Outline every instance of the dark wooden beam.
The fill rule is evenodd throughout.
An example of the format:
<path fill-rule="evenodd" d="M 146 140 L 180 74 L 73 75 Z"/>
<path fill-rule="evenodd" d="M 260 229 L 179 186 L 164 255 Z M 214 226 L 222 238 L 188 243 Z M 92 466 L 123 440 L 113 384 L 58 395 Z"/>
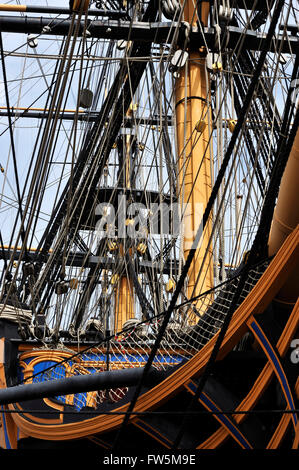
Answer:
<path fill-rule="evenodd" d="M 95 20 L 88 23 L 87 28 L 91 37 L 107 39 L 119 39 L 135 41 L 146 43 L 151 42 L 154 44 L 171 43 L 176 29 L 179 28 L 179 42 L 185 38 L 185 26 L 181 24 L 166 22 L 136 22 L 109 20 Z M 67 35 L 70 25 L 70 19 L 55 19 L 43 17 L 13 16 L 0 16 L 0 27 L 2 32 L 6 32 L 32 34 L 60 35 L 62 36 Z M 234 49 L 237 43 L 242 39 L 244 48 L 252 50 L 263 50 L 265 46 L 265 41 L 267 33 L 259 32 L 252 30 L 246 30 L 233 26 L 227 26 L 225 31 L 228 36 L 228 41 L 227 48 Z M 198 46 L 202 44 L 206 43 L 211 50 L 216 50 L 218 42 L 216 32 L 213 27 L 204 28 L 204 40 L 201 32 L 197 27 L 193 27 L 190 32 L 190 44 Z M 296 54 L 298 47 L 298 37 L 291 34 L 287 36 L 278 34 L 272 40 L 269 51 L 274 52 L 281 48 L 281 52 L 286 53 L 292 53 Z M 81 26 L 79 32 L 79 36 L 83 34 L 84 24 L 81 20 Z M 44 28 L 50 26 L 50 29 L 43 33 Z"/>

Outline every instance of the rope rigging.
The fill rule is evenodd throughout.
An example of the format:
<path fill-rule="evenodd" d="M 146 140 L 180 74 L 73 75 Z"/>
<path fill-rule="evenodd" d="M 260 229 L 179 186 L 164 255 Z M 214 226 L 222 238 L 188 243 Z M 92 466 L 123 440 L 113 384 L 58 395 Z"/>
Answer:
<path fill-rule="evenodd" d="M 258 281 L 269 265 L 267 242 L 280 183 L 298 125 L 293 83 L 298 80 L 298 58 L 291 49 L 287 64 L 282 61 L 288 38 L 286 25 L 279 39 L 276 33 L 279 22 L 292 11 L 292 7 L 279 0 L 267 6 L 268 23 L 264 23 L 264 10 L 244 10 L 241 4 L 197 2 L 189 12 L 189 22 L 185 22 L 187 3 L 174 0 L 152 0 L 148 3 L 128 2 L 125 20 L 129 22 L 129 36 L 124 39 L 92 38 L 89 33 L 88 12 L 73 12 L 67 38 L 62 41 L 50 84 L 43 61 L 48 60 L 53 51 L 35 51 L 41 73 L 31 82 L 25 71 L 20 83 L 40 83 L 46 92 L 34 91 L 42 99 L 43 117 L 35 129 L 30 165 L 23 178 L 15 165 L 15 179 L 19 183 L 17 194 L 3 186 L 3 202 L 9 202 L 0 213 L 3 217 L 14 214 L 9 244 L 5 225 L 0 230 L 2 278 L 10 281 L 2 291 L 0 317 L 18 325 L 20 337 L 36 346 L 63 354 L 55 364 L 25 376 L 24 381 L 55 381 L 66 376 L 94 374 L 145 365 L 134 388 L 103 389 L 93 394 L 91 407 L 87 395 L 59 396 L 57 400 L 84 413 L 89 405 L 92 413 L 100 414 L 102 404 L 127 405 L 111 448 L 118 450 L 131 417 L 137 415 L 136 406 L 152 368 L 169 375 L 195 355 L 218 333 L 214 348 L 196 385 L 194 396 L 184 411 L 180 410 L 173 449 L 179 448 L 188 426 L 188 420 L 207 383 L 235 311 Z M 204 212 L 196 212 L 191 248 L 186 251 L 188 206 L 196 203 L 201 171 L 210 171 L 210 186 Z M 137 22 L 163 27 L 166 17 L 171 41 L 133 41 Z M 5 79 L 8 123 L 14 161 L 16 132 L 22 132 L 22 114 L 11 108 L 13 90 Z M 206 87 L 203 93 L 189 92 L 188 78 L 200 61 Z M 182 124 L 182 145 L 178 145 L 178 110 L 186 119 Z M 70 127 L 64 125 L 64 114 L 75 102 Z M 194 21 L 207 8 L 210 28 L 201 21 Z M 234 45 L 229 38 L 234 29 L 242 31 Z M 209 269 L 213 275 L 211 289 L 204 288 Z M 2 68 L 9 62 L 4 52 L 0 33 Z M 206 244 L 204 256 L 199 259 L 198 249 L 203 238 Z M 175 87 L 179 83 L 186 88 L 178 100 Z M 247 41 L 251 34 L 256 40 L 250 51 Z M 201 149 L 195 166 L 193 155 L 200 144 Z M 212 28 L 216 44 L 208 47 Z M 201 35 L 201 45 L 192 40 L 199 31 Z M 106 2 L 113 12 L 119 8 L 116 3 Z M 200 111 L 195 119 L 189 110 L 193 107 Z M 192 50 L 200 48 L 201 57 L 196 59 Z M 188 289 L 194 271 L 194 284 Z M 283 105 L 276 99 L 279 91 Z M 79 118 L 83 106 L 85 118 Z M 192 165 L 192 179 L 188 180 Z"/>
<path fill-rule="evenodd" d="M 243 103 L 241 117 L 238 121 L 234 130 L 220 169 L 202 218 L 202 226 L 205 227 L 216 197 L 218 191 L 229 163 L 236 142 L 256 88 L 267 54 L 267 48 L 261 53 L 249 87 Z M 155 342 L 148 360 L 145 366 L 143 375 L 135 391 L 134 396 L 129 405 L 127 413 L 114 443 L 114 448 L 117 448 L 123 431 L 128 422 L 131 410 L 133 411 L 141 390 L 143 378 L 146 376 L 147 371 L 151 365 L 160 343 L 163 337 L 181 289 L 183 288 L 184 280 L 188 273 L 193 258 L 195 254 L 196 249 L 192 248 L 184 265 L 181 276 L 178 282 L 170 303 L 167 313 L 164 318 Z M 253 257 L 256 253 L 251 252 L 250 257 L 250 263 L 247 264 L 236 291 L 228 314 L 226 317 L 205 371 L 201 378 L 195 394 L 196 399 L 199 396 L 210 373 L 210 368 L 216 357 L 234 310 L 235 302 L 239 297 L 244 284 L 249 267 L 252 262 Z M 282 0 L 278 0 L 272 18 L 267 34 L 266 43 L 270 45 L 283 4 Z M 176 448 L 179 444 L 184 428 L 182 427 L 172 448 Z M 199 233 L 197 233 L 195 240 L 195 247 L 199 241 Z"/>

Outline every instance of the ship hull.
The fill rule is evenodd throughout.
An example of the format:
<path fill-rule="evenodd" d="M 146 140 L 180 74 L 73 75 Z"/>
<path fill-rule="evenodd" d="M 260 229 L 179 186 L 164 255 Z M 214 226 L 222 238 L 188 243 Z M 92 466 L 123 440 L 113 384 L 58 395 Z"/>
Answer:
<path fill-rule="evenodd" d="M 157 385 L 143 387 L 125 431 L 121 427 L 136 387 L 114 389 L 119 400 L 104 400 L 101 406 L 93 406 L 93 395 L 99 391 L 85 392 L 85 406 L 79 410 L 75 408 L 75 395 L 64 396 L 64 403 L 53 397 L 2 405 L 2 448 L 47 447 L 74 446 L 79 439 L 83 446 L 99 446 L 105 449 L 112 449 L 118 433 L 122 432 L 121 449 L 136 449 L 136 442 L 146 441 L 149 449 L 173 448 L 182 423 L 182 416 L 187 409 L 191 415 L 198 413 L 198 418 L 187 419 L 179 448 L 192 449 L 216 449 L 222 447 L 239 447 L 243 449 L 277 449 L 283 443 L 293 449 L 298 448 L 298 418 L 296 410 L 298 406 L 299 386 L 295 362 L 290 361 L 290 345 L 296 334 L 299 324 L 299 301 L 289 309 L 289 314 L 279 327 L 274 328 L 277 312 L 275 297 L 298 264 L 299 256 L 299 227 L 296 228 L 283 245 L 255 286 L 235 312 L 218 354 L 212 374 L 206 382 L 201 394 L 197 397 L 197 388 L 217 340 L 217 334 L 196 354 L 167 371 Z M 2 337 L 2 357 L 6 356 L 1 368 L 1 383 L 3 389 L 17 379 L 13 375 L 16 366 L 24 379 L 34 373 L 36 364 L 41 369 L 64 360 L 68 354 L 58 351 L 40 351 Z M 235 347 L 247 331 L 254 336 L 254 350 L 247 352 L 236 351 Z M 267 416 L 267 404 L 281 411 L 269 420 Z M 16 336 L 16 327 L 6 325 L 6 335 Z M 255 410 L 256 416 L 250 415 Z M 132 442 L 131 435 L 135 436 Z"/>

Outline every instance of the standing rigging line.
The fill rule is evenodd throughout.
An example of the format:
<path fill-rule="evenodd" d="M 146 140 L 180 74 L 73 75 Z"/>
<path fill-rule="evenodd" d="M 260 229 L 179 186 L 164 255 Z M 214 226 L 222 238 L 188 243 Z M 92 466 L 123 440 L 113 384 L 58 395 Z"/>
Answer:
<path fill-rule="evenodd" d="M 82 176 L 83 169 L 91 155 L 93 145 L 98 137 L 99 131 L 108 117 L 110 110 L 110 105 L 114 100 L 119 90 L 121 79 L 124 71 L 121 67 L 112 86 L 103 104 L 96 121 L 92 127 L 89 127 L 85 136 L 73 176 L 73 186 L 76 190 Z M 52 239 L 55 235 L 58 227 L 62 220 L 66 209 L 68 190 L 69 192 L 69 184 L 67 184 L 63 191 L 50 220 L 47 228 L 39 244 L 39 247 L 43 247 L 42 250 L 45 254 L 47 248 L 52 243 Z M 78 198 L 82 197 L 82 192 L 77 192 L 74 196 L 74 201 L 78 202 Z M 89 187 L 85 184 L 85 188 L 89 191 Z"/>
<path fill-rule="evenodd" d="M 94 142 L 97 137 L 99 127 L 104 124 L 110 110 L 110 102 L 114 100 L 121 82 L 120 78 L 122 74 L 122 69 L 120 69 L 116 78 L 102 107 L 102 108 L 94 125 L 87 130 L 77 162 L 73 177 L 73 187 L 77 188 L 84 168 L 90 155 Z M 41 238 L 38 249 L 42 250 L 42 258 L 39 254 L 40 263 L 43 260 L 56 234 L 56 232 L 64 216 L 66 208 L 68 191 L 69 191 L 69 185 L 67 184 L 62 193 L 42 238 Z M 45 278 L 42 285 L 38 289 L 42 288 L 45 281 Z M 78 198 L 78 193 L 74 197 Z"/>
<path fill-rule="evenodd" d="M 241 116 L 236 125 L 234 130 L 220 169 L 202 218 L 202 222 L 199 226 L 193 245 L 189 252 L 187 259 L 183 267 L 182 272 L 178 282 L 154 344 L 152 348 L 142 376 L 136 388 L 128 409 L 113 445 L 113 449 L 118 447 L 121 435 L 129 421 L 131 411 L 133 411 L 141 391 L 142 385 L 157 352 L 160 343 L 162 339 L 181 290 L 195 254 L 201 235 L 207 223 L 220 187 L 233 152 L 236 143 L 247 114 L 266 58 L 267 52 L 271 43 L 275 30 L 284 2 L 284 0 L 278 0 L 271 20 L 265 42 L 265 46 L 261 53 L 245 98 L 243 103 Z M 211 367 L 216 357 L 227 329 L 236 304 L 232 302 L 230 306 L 230 310 L 226 317 L 216 343 L 202 377 L 199 383 L 195 397 L 200 396 L 204 386 L 210 374 Z M 245 281 L 245 273 L 240 280 L 234 299 L 238 299 L 242 289 L 242 285 Z M 182 432 L 179 433 L 173 447 L 176 448 L 179 444 L 182 437 Z"/>
<path fill-rule="evenodd" d="M 35 212 L 35 222 L 32 229 L 32 236 L 30 241 L 29 246 L 32 246 L 35 230 L 37 225 L 43 199 L 43 195 L 44 189 L 40 188 L 40 192 L 38 193 L 38 189 L 37 187 L 33 197 L 39 198 L 39 204 Z M 45 105 L 45 110 L 50 102 L 52 95 L 52 91 L 56 82 L 55 78 L 58 72 L 58 63 L 56 63 L 54 72 L 52 76 L 52 80 L 50 85 L 49 85 L 44 75 L 44 79 L 46 84 L 46 89 L 48 92 L 47 99 Z M 39 139 L 39 134 L 36 140 L 32 157 L 32 161 L 37 148 Z M 46 177 L 45 176 L 44 188 L 46 187 L 46 184 L 50 170 L 50 166 L 49 165 L 48 173 Z M 40 133 L 42 137 L 42 129 L 44 124 L 42 119 L 40 126 Z M 60 48 L 60 52 L 62 52 L 64 47 L 64 43 L 63 41 Z M 26 185 L 29 178 L 30 170 L 28 172 L 26 180 Z M 47 118 L 45 122 L 47 123 Z M 51 117 L 54 119 L 54 116 Z"/>
<path fill-rule="evenodd" d="M 264 225 L 261 217 L 261 222 L 246 263 L 242 270 L 240 278 L 237 287 L 220 331 L 211 354 L 198 384 L 196 391 L 186 411 L 191 410 L 193 404 L 197 402 L 200 397 L 209 377 L 231 320 L 233 314 L 237 305 L 249 271 L 259 255 L 260 239 L 264 239 Z M 251 99 L 256 88 L 257 81 L 260 75 L 266 58 L 267 48 L 261 53 L 254 75 L 244 102 L 242 115 L 244 119 L 250 104 Z M 269 28 L 266 41 L 269 45 L 271 41 L 284 3 L 284 0 L 277 0 L 275 8 Z M 293 127 L 282 160 L 286 163 L 290 151 L 297 131 L 299 113 L 297 111 L 296 119 Z M 179 446 L 187 425 L 187 418 L 182 420 L 181 427 L 173 444 L 172 448 L 176 449 Z M 275 200 L 272 194 L 270 196 L 273 204 Z M 281 173 L 280 178 L 283 172 L 283 165 L 280 166 Z M 228 150 L 230 149 L 235 131 L 234 132 Z M 244 109 L 246 102 L 248 102 L 246 108 Z M 271 192 L 268 190 L 267 195 Z M 227 154 L 224 159 L 226 159 Z"/>
<path fill-rule="evenodd" d="M 63 122 L 63 113 L 61 116 L 60 124 L 58 128 L 57 134 L 56 141 L 53 147 L 53 154 L 56 147 L 58 139 L 58 133 L 60 129 L 61 125 L 64 128 L 67 138 L 69 142 L 69 145 L 71 145 L 70 137 L 67 136 L 67 132 L 64 127 Z M 75 69 L 72 70 L 72 75 L 71 77 L 69 86 L 68 91 L 65 95 L 65 103 L 63 107 L 63 109 L 65 109 L 66 103 L 70 93 L 71 89 L 72 80 L 75 72 Z M 57 200 L 60 188 L 61 185 L 59 183 L 57 190 L 54 206 L 56 205 L 56 200 Z M 73 121 L 73 128 L 75 128 L 75 123 L 78 118 L 78 113 L 75 113 L 75 115 Z M 51 87 L 46 87 L 49 92 L 49 97 L 51 92 L 50 91 L 52 87 L 52 84 Z M 74 62 L 70 67 L 70 69 L 74 67 L 73 66 L 77 63 Z M 47 180 L 50 170 L 50 166 L 49 166 L 48 174 L 46 178 Z M 38 211 L 36 214 L 36 222 L 37 224 Z M 91 125 L 87 122 L 87 127 Z M 67 151 L 66 154 L 65 160 L 66 162 L 67 155 Z M 50 163 L 50 165 L 51 165 L 53 161 L 53 158 Z M 90 48 L 92 47 L 91 45 Z M 34 234 L 34 229 L 33 232 Z"/>
<path fill-rule="evenodd" d="M 23 188 L 22 195 L 22 200 L 24 200 L 25 196 L 26 187 L 29 180 L 31 170 L 33 166 L 34 158 L 35 153 L 38 145 L 38 137 L 35 141 L 35 142 L 31 158 L 28 167 L 28 169 Z M 55 68 L 55 69 L 53 73 L 51 85 L 47 87 L 47 89 L 41 94 L 38 97 L 34 102 L 35 102 L 43 96 L 43 95 L 47 90 L 49 93 L 46 102 L 45 107 L 47 107 L 47 105 L 50 99 L 51 94 L 51 90 L 56 81 L 55 82 L 55 77 L 59 66 L 57 61 Z M 10 245 L 12 244 L 14 235 L 16 228 L 17 223 L 17 219 L 15 219 L 14 225 L 12 231 L 10 241 Z M 64 42 L 62 42 L 60 48 L 60 52 L 64 51 L 63 50 Z M 42 121 L 41 121 L 39 129 L 42 130 L 42 125 L 43 125 Z M 14 126 L 18 118 L 18 117 L 14 120 L 13 124 Z M 2 281 L 4 273 L 3 271 L 2 274 L 1 281 Z M 0 137 L 4 134 L 5 130 L 0 136 Z M 32 244 L 33 237 L 32 235 L 32 239 L 31 242 Z M 33 233 L 35 229 L 35 227 L 34 226 Z M 29 106 L 30 107 L 31 107 L 33 103 Z M 40 132 L 37 134 L 40 135 Z M 31 246 L 31 244 L 28 245 Z"/>
<path fill-rule="evenodd" d="M 47 298 L 46 300 L 42 302 L 42 304 L 46 309 L 50 299 L 50 298 L 54 288 L 53 289 L 53 285 L 52 288 L 48 289 Z M 98 83 L 102 83 L 102 79 L 106 72 L 106 68 L 108 64 L 109 63 L 105 62 L 104 67 L 99 78 Z M 75 231 L 74 230 L 75 236 L 74 242 L 77 243 L 79 242 L 81 247 L 82 242 L 77 232 Z M 92 106 L 96 106 L 96 102 L 97 104 L 99 98 L 99 94 L 97 92 L 97 94 L 94 98 L 94 105 Z M 87 123 L 86 130 L 87 128 L 87 136 L 91 131 L 91 127 L 90 123 Z M 84 246 L 83 251 L 88 252 L 88 248 L 87 245 L 83 244 Z M 110 41 L 110 56 L 112 51 L 111 48 L 112 45 Z M 88 142 L 92 139 L 84 139 Z M 100 86 L 96 89 L 100 90 Z M 58 274 L 58 272 L 56 269 L 56 274 Z M 55 207 L 56 205 L 56 201 L 54 205 Z"/>
<path fill-rule="evenodd" d="M 0 239 L 2 254 L 4 265 L 4 270 L 7 271 L 8 266 L 7 262 L 7 258 L 4 248 L 4 244 L 2 236 L 2 233 L 0 229 Z"/>
<path fill-rule="evenodd" d="M 73 192 L 73 178 L 74 174 L 75 154 L 76 143 L 77 131 L 77 120 L 78 112 L 80 104 L 80 89 L 82 82 L 82 74 L 84 55 L 84 50 L 86 38 L 87 16 L 85 14 L 85 19 L 84 26 L 82 42 L 81 43 L 82 47 L 81 62 L 79 76 L 78 90 L 77 94 L 76 111 L 77 111 L 75 117 L 73 124 L 73 142 L 72 155 L 70 175 L 69 182 L 70 188 L 69 188 L 67 204 L 66 211 L 66 225 L 70 230 L 70 218 L 71 200 L 71 196 Z M 67 251 L 67 244 L 68 232 L 66 229 L 65 236 L 65 241 L 61 269 L 61 274 L 60 276 L 62 280 L 65 275 L 65 270 Z"/>
<path fill-rule="evenodd" d="M 93 200 L 96 201 L 97 185 L 105 165 L 110 154 L 111 148 L 114 143 L 123 119 L 122 114 L 123 110 L 127 111 L 131 102 L 132 95 L 136 90 L 142 75 L 146 67 L 147 62 L 137 62 L 132 64 L 131 69 L 134 68 L 136 73 L 132 74 L 131 79 L 127 76 L 122 90 L 115 106 L 113 106 L 113 113 L 110 117 L 110 126 L 98 145 L 95 154 L 100 157 L 96 164 L 95 173 L 90 170 L 88 178 L 84 183 L 88 188 L 89 194 L 94 194 Z M 91 282 L 85 287 L 82 298 L 74 312 L 73 317 L 73 322 L 77 330 L 83 318 L 84 307 L 87 303 L 94 289 L 98 267 L 99 266 L 95 266 L 90 269 L 89 277 Z M 149 44 L 144 45 L 134 44 L 132 51 L 137 57 L 150 48 Z M 144 15 L 143 20 L 156 15 L 155 0 L 149 5 L 147 10 Z M 108 109 L 108 114 L 112 110 Z M 82 193 L 78 196 L 82 198 Z M 113 128 L 111 125 L 113 119 Z"/>
<path fill-rule="evenodd" d="M 19 215 L 22 222 L 23 216 L 22 203 L 18 173 L 15 148 L 13 130 L 11 117 L 10 110 L 10 103 L 7 82 L 6 68 L 4 55 L 2 33 L 0 30 L 0 38 L 1 58 L 3 77 L 4 85 L 5 89 L 6 103 L 8 111 L 8 116 L 11 146 L 13 159 L 14 171 L 17 193 L 18 204 L 19 208 L 18 207 Z M 24 226 L 21 229 L 21 238 L 24 244 L 25 238 L 25 231 Z M 27 261 L 28 257 L 26 242 L 24 248 L 25 254 L 25 258 Z"/>
<path fill-rule="evenodd" d="M 75 243 L 75 236 L 77 232 L 75 230 L 73 236 L 71 230 L 70 232 L 71 226 L 71 211 L 73 188 L 74 169 L 75 161 L 75 154 L 77 131 L 77 119 L 75 118 L 73 125 L 73 144 L 72 153 L 71 168 L 69 182 L 69 191 L 68 191 L 66 207 L 65 238 L 64 244 L 62 252 L 61 268 L 59 272 L 59 278 L 61 281 L 64 280 L 66 272 L 66 261 L 68 248 L 68 244 L 70 237 Z M 82 83 L 82 75 L 84 55 L 84 51 L 86 36 L 87 14 L 85 17 L 83 36 L 81 44 L 82 48 L 81 59 L 81 64 L 79 76 L 78 90 L 77 95 L 76 110 L 80 109 L 79 108 L 80 102 L 80 90 Z M 63 310 L 61 307 L 61 311 L 60 315 L 58 314 L 57 320 L 55 328 L 55 333 L 58 337 L 59 329 L 62 319 L 62 314 Z M 76 117 L 78 114 L 76 112 Z"/>
<path fill-rule="evenodd" d="M 293 111 L 296 106 L 292 98 L 293 90 L 290 86 L 287 97 L 283 119 L 280 131 L 280 138 L 277 144 L 275 155 L 275 162 L 272 171 L 261 215 L 261 220 L 259 228 L 260 234 L 256 236 L 255 244 L 260 253 L 265 254 L 267 251 L 267 245 L 276 199 L 278 195 L 279 187 L 283 172 L 287 162 L 288 154 L 286 148 L 290 147 L 291 136 L 296 134 L 298 123 L 298 108 L 293 124 L 290 123 L 293 115 Z M 299 56 L 297 53 L 291 80 L 292 84 L 298 76 L 299 62 Z M 288 129 L 292 129 L 288 135 Z"/>
<path fill-rule="evenodd" d="M 29 228 L 32 224 L 35 209 L 38 202 L 38 198 L 34 198 L 32 202 L 32 206 L 30 209 L 30 201 L 32 197 L 35 185 L 38 184 L 38 176 L 43 164 L 43 168 L 40 179 L 42 181 L 46 172 L 47 160 L 49 157 L 49 145 L 47 145 L 48 139 L 48 131 L 51 124 L 50 115 L 55 114 L 55 119 L 52 125 L 52 129 L 58 118 L 59 109 L 62 98 L 62 91 L 65 87 L 68 73 L 63 75 L 63 70 L 66 60 L 67 52 L 71 39 L 76 17 L 73 13 L 71 24 L 66 42 L 64 53 L 64 57 L 59 66 L 58 78 L 56 82 L 53 96 L 51 101 L 51 105 L 49 111 L 49 116 L 47 121 L 39 151 L 37 160 L 33 175 L 25 208 L 25 215 L 30 210 L 29 218 L 25 233 L 24 234 L 23 244 L 20 255 L 21 258 L 26 248 L 27 241 L 29 234 Z M 21 223 L 19 234 L 15 243 L 17 245 L 19 236 L 24 228 L 24 217 Z M 57 97 L 59 104 L 55 113 L 55 101 Z M 14 278 L 16 278 L 18 271 L 18 267 L 17 267 Z M 46 152 L 46 158 L 42 159 L 44 152 Z M 73 48 L 76 38 L 74 35 L 73 42 Z M 78 24 L 76 30 L 78 31 L 79 27 Z M 2 50 L 2 55 L 4 58 L 3 51 L 3 47 Z M 59 88 L 61 89 L 59 94 Z M 61 83 L 61 78 L 62 80 L 62 86 Z M 70 58 L 68 64 L 69 64 Z"/>
<path fill-rule="evenodd" d="M 240 274 L 240 278 L 235 292 L 229 308 L 209 359 L 202 375 L 199 380 L 197 388 L 186 410 L 188 412 L 192 410 L 192 406 L 198 401 L 209 377 L 221 346 L 223 340 L 236 307 L 235 306 L 239 303 L 241 293 L 251 267 L 252 267 L 257 258 L 257 251 L 260 245 L 260 239 L 264 237 L 264 228 L 261 222 L 259 229 L 248 257 L 248 259 Z M 280 166 L 279 174 L 281 179 L 282 174 L 296 135 L 299 121 L 299 111 L 297 111 L 295 120 L 286 146 L 281 159 L 285 163 Z M 187 425 L 188 417 L 183 418 L 181 427 L 173 444 L 172 448 L 176 449 L 180 443 Z M 267 196 L 273 201 L 272 191 L 268 190 Z M 275 185 L 275 189 L 277 186 L 277 180 L 273 178 L 272 180 Z M 264 210 L 266 205 L 265 203 Z"/>
<path fill-rule="evenodd" d="M 32 396 L 11 403 L 12 415 L 0 414 L 0 443 L 20 448 L 59 447 L 65 442 L 69 448 L 102 448 L 118 452 L 146 441 L 152 449 L 168 447 L 170 451 L 193 448 L 230 447 L 270 448 L 281 445 L 299 446 L 295 417 L 296 372 L 292 365 L 284 371 L 280 359 L 286 354 L 296 332 L 299 304 L 283 308 L 283 319 L 277 322 L 277 302 L 284 298 L 280 284 L 297 282 L 294 268 L 298 230 L 294 230 L 275 258 L 270 244 L 278 245 L 283 212 L 289 217 L 283 224 L 291 233 L 298 220 L 296 208 L 296 159 L 299 113 L 296 109 L 299 56 L 287 22 L 291 2 L 273 0 L 264 26 L 256 31 L 250 27 L 257 8 L 265 8 L 262 0 L 250 0 L 249 10 L 242 0 L 218 0 L 105 0 L 101 2 L 108 8 L 126 2 L 132 25 L 119 21 L 119 31 L 110 21 L 100 40 L 82 25 L 94 0 L 71 0 L 68 38 L 45 37 L 37 52 L 60 52 L 53 67 L 44 54 L 39 64 L 42 74 L 36 74 L 36 60 L 23 62 L 24 85 L 19 79 L 21 68 L 14 69 L 17 80 L 10 80 L 12 61 L 5 61 L 10 105 L 16 104 L 18 95 L 26 101 L 10 108 L 2 125 L 13 135 L 20 186 L 22 215 L 20 228 L 16 191 L 10 184 L 10 174 L 14 181 L 9 134 L 4 141 L 9 149 L 3 193 L 0 263 L 2 270 L 0 305 L 0 331 L 5 348 L 2 388 L 33 382 L 35 406 L 31 407 Z M 41 121 L 14 121 L 13 117 L 46 88 L 39 104 Z M 163 6 L 180 5 L 180 19 L 164 14 Z M 253 401 L 267 404 L 258 420 L 250 409 Z M 67 388 L 43 401 L 43 389 L 59 390 L 61 380 Z M 98 389 L 91 388 L 103 371 L 107 374 L 107 383 Z M 259 339 L 268 355 L 255 354 L 254 337 Z M 200 426 L 191 416 L 206 407 Z M 108 382 L 118 368 L 123 381 Z M 286 195 L 287 208 L 280 211 L 280 194 Z M 134 384 L 125 372 L 136 368 Z M 5 26 L 0 54 L 5 59 Z M 25 136 L 23 150 L 19 155 L 19 137 Z M 30 412 L 31 408 L 41 408 L 45 416 Z M 277 379 L 282 385 L 282 395 L 277 396 Z M 152 380 L 151 369 L 158 370 L 157 381 Z M 257 310 L 263 322 L 253 323 Z M 272 410 L 275 399 L 282 410 Z M 220 416 L 210 412 L 216 404 Z M 273 374 L 272 360 L 280 369 Z M 24 176 L 20 163 L 26 157 Z M 8 237 L 19 242 L 7 244 Z M 76 389 L 78 382 L 87 389 Z M 81 31 L 76 34 L 77 19 Z M 257 308 L 250 308 L 252 298 Z"/>

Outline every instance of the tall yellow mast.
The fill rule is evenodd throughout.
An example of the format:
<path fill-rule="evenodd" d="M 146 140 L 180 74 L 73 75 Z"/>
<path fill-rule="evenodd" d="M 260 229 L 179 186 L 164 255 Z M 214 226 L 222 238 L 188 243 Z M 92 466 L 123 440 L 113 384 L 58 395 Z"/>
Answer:
<path fill-rule="evenodd" d="M 183 218 L 184 225 L 183 244 L 184 257 L 186 260 L 202 218 L 202 213 L 205 208 L 211 192 L 211 161 L 208 124 L 208 116 L 209 110 L 208 105 L 209 95 L 205 70 L 206 54 L 205 47 L 190 50 L 186 74 L 184 68 L 180 70 L 180 75 L 176 82 L 175 94 L 176 106 L 177 136 L 177 144 L 179 159 L 178 166 L 181 201 L 188 206 Z M 203 262 L 208 244 L 208 240 L 211 232 L 211 221 L 205 232 L 205 237 L 201 239 L 189 271 L 187 291 L 188 298 L 193 297 L 213 287 L 213 275 L 212 248 Z M 187 0 L 184 10 L 184 19 L 192 26 L 196 24 L 198 18 L 193 2 Z M 209 2 L 201 2 L 201 21 L 205 27 L 208 21 Z M 203 263 L 203 268 L 198 279 L 197 277 Z"/>

